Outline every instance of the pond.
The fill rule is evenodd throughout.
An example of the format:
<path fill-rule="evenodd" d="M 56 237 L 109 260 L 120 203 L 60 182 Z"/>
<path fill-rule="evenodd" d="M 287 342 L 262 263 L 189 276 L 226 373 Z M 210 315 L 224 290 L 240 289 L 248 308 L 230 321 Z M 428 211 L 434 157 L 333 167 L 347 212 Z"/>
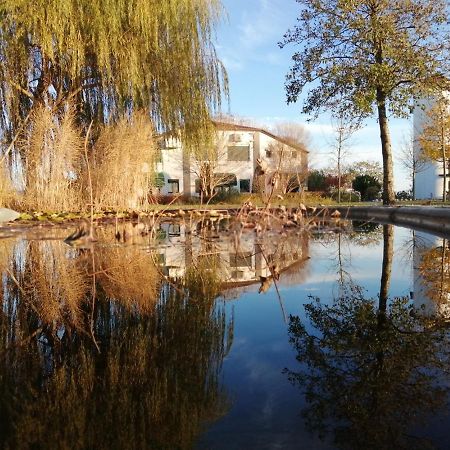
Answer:
<path fill-rule="evenodd" d="M 63 240 L 75 230 L 69 226 L 9 230 L 0 241 L 0 264 L 2 271 L 2 313 L 0 317 L 0 447 L 7 449 L 190 449 L 335 449 L 448 448 L 450 423 L 449 411 L 450 367 L 450 249 L 446 239 L 414 230 L 338 219 L 301 228 L 273 228 L 264 232 L 219 220 L 214 222 L 116 223 L 96 227 L 97 242 Z"/>

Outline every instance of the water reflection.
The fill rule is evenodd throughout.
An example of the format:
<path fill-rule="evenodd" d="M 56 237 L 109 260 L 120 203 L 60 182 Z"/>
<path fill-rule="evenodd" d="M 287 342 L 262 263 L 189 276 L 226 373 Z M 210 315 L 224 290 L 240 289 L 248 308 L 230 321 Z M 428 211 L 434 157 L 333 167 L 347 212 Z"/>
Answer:
<path fill-rule="evenodd" d="M 218 269 L 223 289 L 227 289 L 254 284 L 261 281 L 261 277 L 268 278 L 276 274 L 285 272 L 304 263 L 309 258 L 308 249 L 308 233 L 304 230 L 295 230 L 288 232 L 282 232 L 276 231 L 259 234 L 251 230 L 243 231 L 229 230 L 224 223 L 223 230 L 203 227 L 198 234 L 193 234 L 188 224 L 178 224 L 176 238 L 173 240 L 173 224 L 161 224 L 160 230 L 166 242 L 177 243 L 182 242 L 185 246 L 169 245 L 161 247 L 159 259 L 164 267 L 168 276 L 173 280 L 183 276 L 189 267 L 200 265 L 202 260 L 206 259 Z"/>
<path fill-rule="evenodd" d="M 302 441 L 309 448 L 321 447 L 313 437 L 308 441 L 297 415 L 300 394 L 292 384 L 306 394 L 305 422 L 310 429 L 332 438 L 338 448 L 428 448 L 432 443 L 414 426 L 446 405 L 448 386 L 442 382 L 449 369 L 449 337 L 445 327 L 450 272 L 447 259 L 450 252 L 447 241 L 416 233 L 411 246 L 414 259 L 414 301 L 405 297 L 389 300 L 390 291 L 399 293 L 398 259 L 392 227 L 335 220 L 327 230 L 323 225 L 308 230 L 277 228 L 265 231 L 233 226 L 225 220 L 200 225 L 188 220 L 177 223 L 119 223 L 97 228 L 98 242 L 68 246 L 62 241 L 72 230 L 56 230 L 51 240 L 36 236 L 0 240 L 0 268 L 2 272 L 0 327 L 0 448 L 192 448 L 203 441 L 205 448 L 229 448 L 231 439 L 235 448 L 297 448 Z M 288 333 L 299 363 L 295 362 L 287 341 L 282 314 L 299 313 L 299 303 L 312 290 L 322 298 L 311 298 L 302 317 L 291 316 Z M 377 295 L 370 299 L 364 288 L 370 289 L 375 278 Z M 337 299 L 328 301 L 334 289 Z"/>
<path fill-rule="evenodd" d="M 214 278 L 207 289 L 198 289 L 201 272 L 189 275 L 180 287 L 165 283 L 155 262 L 155 254 L 133 246 L 122 248 L 112 245 L 99 245 L 89 249 L 70 248 L 61 241 L 35 240 L 1 241 L 0 262 L 3 268 L 2 307 L 0 318 L 0 447 L 5 448 L 105 448 L 191 448 L 205 424 L 223 415 L 229 407 L 229 401 L 222 385 L 220 375 L 222 363 L 232 344 L 233 320 L 225 314 L 223 302 L 216 298 L 218 290 L 213 290 Z"/>
<path fill-rule="evenodd" d="M 432 441 L 416 433 L 415 426 L 426 420 L 429 416 L 447 405 L 448 386 L 445 381 L 450 367 L 450 341 L 444 317 L 423 314 L 411 305 L 408 297 L 388 300 L 393 254 L 393 230 L 391 225 L 383 225 L 383 256 L 380 287 L 378 299 L 367 298 L 363 288 L 350 282 L 346 283 L 339 296 L 329 305 L 325 304 L 318 298 L 312 298 L 310 303 L 305 306 L 306 317 L 313 329 L 298 316 L 291 316 L 289 327 L 290 342 L 297 354 L 298 368 L 286 370 L 290 381 L 304 392 L 307 403 L 303 416 L 310 430 L 317 432 L 322 436 L 331 434 L 337 447 L 350 449 L 433 448 Z M 421 272 L 425 281 L 433 283 L 434 278 L 426 275 L 430 269 L 429 262 L 424 257 Z M 445 276 L 440 264 L 440 280 Z"/>
<path fill-rule="evenodd" d="M 217 230 L 196 230 L 187 223 L 164 223 L 150 230 L 147 224 L 125 224 L 97 228 L 97 243 L 67 245 L 62 239 L 69 234 L 67 230 L 57 231 L 51 240 L 38 236 L 0 240 L 0 265 L 3 275 L 0 323 L 0 447 L 5 448 L 168 448 L 191 449 L 205 425 L 226 414 L 231 404 L 221 380 L 222 364 L 232 345 L 234 330 L 234 315 L 227 314 L 222 294 L 226 291 L 237 295 L 242 287 L 269 280 L 277 284 L 289 279 L 289 270 L 299 271 L 308 258 L 308 236 L 303 232 L 276 232 L 259 235 L 252 230 L 224 230 L 218 240 Z"/>
<path fill-rule="evenodd" d="M 450 255 L 449 240 L 447 239 L 434 236 L 421 232 L 415 232 L 413 240 L 414 284 L 414 301 L 417 307 L 422 309 L 428 314 L 437 314 L 450 318 Z"/>

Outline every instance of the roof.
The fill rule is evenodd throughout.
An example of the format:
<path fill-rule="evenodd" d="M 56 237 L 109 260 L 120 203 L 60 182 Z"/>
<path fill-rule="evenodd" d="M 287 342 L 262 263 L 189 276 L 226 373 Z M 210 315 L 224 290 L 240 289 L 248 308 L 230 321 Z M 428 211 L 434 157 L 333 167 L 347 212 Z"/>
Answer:
<path fill-rule="evenodd" d="M 288 140 L 280 137 L 262 128 L 254 127 L 250 126 L 218 121 L 212 121 L 212 122 L 216 128 L 221 130 L 228 131 L 237 131 L 256 132 L 260 132 L 286 145 L 291 147 L 304 153 L 309 153 L 303 145 L 298 144 L 294 144 Z"/>

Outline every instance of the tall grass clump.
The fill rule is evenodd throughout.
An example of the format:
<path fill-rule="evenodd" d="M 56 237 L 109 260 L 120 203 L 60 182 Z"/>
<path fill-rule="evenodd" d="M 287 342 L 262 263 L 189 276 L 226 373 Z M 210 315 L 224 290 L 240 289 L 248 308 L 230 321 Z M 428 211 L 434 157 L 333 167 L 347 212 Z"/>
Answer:
<path fill-rule="evenodd" d="M 0 161 L 0 207 L 9 207 L 13 208 L 17 206 L 16 205 L 18 197 L 18 191 L 14 188 L 10 174 L 10 172 Z"/>
<path fill-rule="evenodd" d="M 156 154 L 156 149 L 153 138 L 153 128 L 149 116 L 141 112 L 133 114 L 130 118 L 123 118 L 113 125 L 107 125 L 100 132 L 98 139 L 93 148 L 91 163 L 93 182 L 94 202 L 96 209 L 113 209 L 117 210 L 130 209 L 136 209 L 143 210 L 148 209 L 149 205 L 148 195 L 154 182 L 154 172 L 153 168 Z"/>
<path fill-rule="evenodd" d="M 24 187 L 23 206 L 28 209 L 51 210 L 80 210 L 82 197 L 81 192 L 80 177 L 82 161 L 83 139 L 80 131 L 76 125 L 73 108 L 67 107 L 60 113 L 55 113 L 45 106 L 38 106 L 32 115 L 30 125 L 20 145 L 23 157 L 24 177 Z"/>

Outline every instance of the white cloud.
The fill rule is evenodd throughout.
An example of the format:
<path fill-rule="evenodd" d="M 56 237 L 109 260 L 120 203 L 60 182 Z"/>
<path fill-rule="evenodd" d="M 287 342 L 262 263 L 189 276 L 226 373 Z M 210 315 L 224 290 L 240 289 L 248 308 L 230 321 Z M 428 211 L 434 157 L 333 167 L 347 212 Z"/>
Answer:
<path fill-rule="evenodd" d="M 233 0 L 224 1 L 225 5 L 229 11 L 229 23 L 223 25 L 224 33 L 228 38 L 220 43 L 216 48 L 227 69 L 231 71 L 236 70 L 240 71 L 247 65 L 251 63 L 262 63 L 270 65 L 281 65 L 286 57 L 278 48 L 278 43 L 291 23 L 289 18 L 292 17 L 287 11 L 285 0 L 248 0 L 244 3 L 234 4 Z M 294 2 L 292 7 L 297 8 Z M 230 33 L 226 34 L 228 29 Z"/>
<path fill-rule="evenodd" d="M 231 55 L 227 55 L 229 56 L 223 56 L 222 55 L 221 60 L 225 67 L 228 71 L 241 71 L 244 67 L 244 61 L 234 57 Z"/>
<path fill-rule="evenodd" d="M 243 11 L 239 28 L 242 34 L 240 40 L 242 45 L 248 49 L 252 49 L 268 42 L 275 45 L 281 37 L 286 28 L 285 17 L 283 17 L 281 5 L 277 5 L 277 1 L 261 0 L 254 2 L 254 7 L 250 7 L 252 2 L 248 2 L 250 8 Z"/>

